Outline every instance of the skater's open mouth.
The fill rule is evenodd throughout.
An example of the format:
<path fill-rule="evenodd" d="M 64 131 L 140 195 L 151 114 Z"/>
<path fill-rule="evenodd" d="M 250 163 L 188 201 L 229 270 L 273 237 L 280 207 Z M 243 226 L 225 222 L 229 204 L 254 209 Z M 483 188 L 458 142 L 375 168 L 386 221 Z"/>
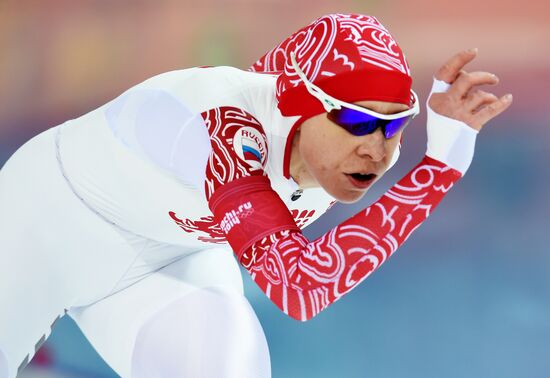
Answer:
<path fill-rule="evenodd" d="M 376 176 L 376 174 L 369 173 L 365 174 L 359 173 L 354 173 L 349 175 L 355 179 L 355 180 L 362 181 L 362 182 L 369 181 L 375 178 Z"/>

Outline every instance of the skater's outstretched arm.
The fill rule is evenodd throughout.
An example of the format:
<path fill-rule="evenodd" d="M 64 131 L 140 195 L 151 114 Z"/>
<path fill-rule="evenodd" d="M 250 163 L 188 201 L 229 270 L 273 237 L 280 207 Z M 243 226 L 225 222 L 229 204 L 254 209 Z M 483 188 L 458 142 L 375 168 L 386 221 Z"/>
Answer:
<path fill-rule="evenodd" d="M 467 72 L 462 68 L 476 56 L 476 49 L 458 53 L 442 66 L 435 77 L 433 91 L 429 99 L 428 148 L 425 158 L 375 203 L 310 243 L 300 232 L 278 195 L 271 189 L 267 177 L 259 176 L 242 177 L 222 186 L 210 197 L 210 206 L 224 230 L 239 260 L 247 269 L 256 283 L 283 312 L 296 319 L 304 321 L 310 319 L 356 286 L 388 258 L 432 212 L 444 196 L 466 171 L 472 159 L 477 132 L 491 119 L 506 109 L 511 103 L 511 97 L 505 96 L 500 98 L 476 88 L 480 85 L 497 83 L 499 78 L 487 72 Z"/>

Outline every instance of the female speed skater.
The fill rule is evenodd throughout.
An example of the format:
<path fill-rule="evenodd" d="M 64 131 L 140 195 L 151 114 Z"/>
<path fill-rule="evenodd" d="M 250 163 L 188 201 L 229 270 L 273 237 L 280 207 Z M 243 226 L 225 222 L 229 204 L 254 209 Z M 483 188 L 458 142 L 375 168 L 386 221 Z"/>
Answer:
<path fill-rule="evenodd" d="M 498 83 L 498 77 L 488 72 L 467 72 L 463 67 L 476 57 L 476 49 L 459 52 L 438 69 L 428 102 L 427 149 L 425 157 L 376 202 L 312 242 L 300 232 L 336 202 L 355 203 L 397 161 L 403 130 L 419 110 L 419 100 L 411 88 L 411 75 L 403 52 L 383 25 L 372 16 L 335 14 L 322 17 L 291 35 L 245 71 L 229 67 L 192 68 L 160 74 L 132 88 L 96 110 L 52 128 L 31 139 L 10 158 L 0 173 L 0 378 L 13 378 L 24 368 L 49 335 L 56 320 L 68 313 L 106 362 L 122 377 L 271 377 L 270 356 L 263 331 L 243 292 L 239 263 L 280 310 L 298 321 L 307 321 L 354 288 L 391 256 L 430 214 L 453 185 L 465 174 L 473 158 L 475 138 L 484 125 L 511 105 L 511 94 L 499 98 L 478 86 Z"/>

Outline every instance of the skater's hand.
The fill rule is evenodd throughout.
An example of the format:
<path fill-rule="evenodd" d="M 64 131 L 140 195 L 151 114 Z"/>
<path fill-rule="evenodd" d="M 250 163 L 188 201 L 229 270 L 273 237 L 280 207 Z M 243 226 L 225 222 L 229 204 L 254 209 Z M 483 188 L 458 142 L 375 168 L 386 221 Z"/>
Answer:
<path fill-rule="evenodd" d="M 492 93 L 479 89 L 480 85 L 496 85 L 499 81 L 498 77 L 491 73 L 482 71 L 468 72 L 463 69 L 465 65 L 473 60 L 477 54 L 477 49 L 472 49 L 459 52 L 444 64 L 436 73 L 435 78 L 451 85 L 445 93 L 432 93 L 427 103 L 433 111 L 444 116 L 461 121 L 477 131 L 481 130 L 485 124 L 508 108 L 512 102 L 512 95 L 508 94 L 500 98 Z"/>

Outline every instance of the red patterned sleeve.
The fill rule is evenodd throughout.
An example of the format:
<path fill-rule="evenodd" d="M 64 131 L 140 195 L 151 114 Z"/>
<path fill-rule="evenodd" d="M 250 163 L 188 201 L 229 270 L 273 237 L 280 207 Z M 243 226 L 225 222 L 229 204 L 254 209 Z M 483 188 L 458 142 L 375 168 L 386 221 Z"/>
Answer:
<path fill-rule="evenodd" d="M 222 185 L 209 197 L 209 203 L 216 220 L 224 231 L 240 262 L 265 294 L 286 314 L 297 320 L 307 321 L 355 287 L 392 255 L 432 212 L 444 196 L 462 176 L 460 172 L 426 155 L 423 160 L 376 202 L 317 239 L 310 242 L 302 235 L 283 202 L 270 187 L 267 177 L 256 175 L 241 176 Z M 233 164 L 242 165 L 238 158 Z M 209 183 L 213 187 L 219 184 Z M 239 171 L 233 166 L 232 171 Z"/>
<path fill-rule="evenodd" d="M 366 278 L 400 247 L 416 228 L 426 219 L 457 180 L 461 179 L 461 173 L 428 156 L 376 202 L 314 241 L 310 242 L 298 231 L 290 229 L 279 231 L 258 239 L 240 255 L 240 261 L 264 293 L 286 314 L 297 320 L 307 321 L 351 290 Z"/>
<path fill-rule="evenodd" d="M 216 222 L 226 235 L 226 239 L 234 249 L 238 257 L 255 242 L 265 236 L 284 230 L 299 231 L 290 212 L 282 202 L 276 192 L 271 189 L 270 182 L 264 170 L 268 155 L 266 134 L 256 118 L 244 110 L 236 107 L 221 107 L 212 109 L 202 114 L 211 139 L 212 150 L 209 156 L 206 170 L 205 193 Z"/>

